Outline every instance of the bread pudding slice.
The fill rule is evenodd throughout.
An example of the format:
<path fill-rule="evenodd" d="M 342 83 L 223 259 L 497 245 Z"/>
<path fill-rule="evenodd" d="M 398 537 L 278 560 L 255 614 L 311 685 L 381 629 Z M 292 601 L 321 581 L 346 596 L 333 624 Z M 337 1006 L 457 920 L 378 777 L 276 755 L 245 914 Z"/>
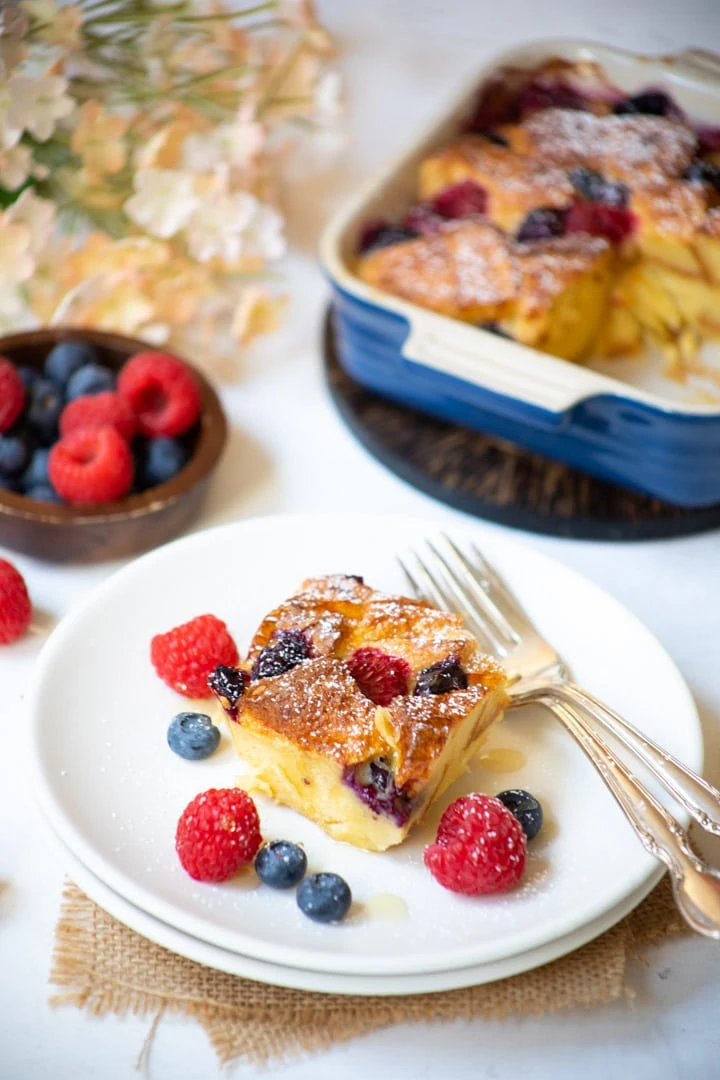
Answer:
<path fill-rule="evenodd" d="M 458 617 L 412 599 L 378 593 L 356 577 L 336 576 L 306 580 L 297 593 L 266 617 L 253 639 L 246 662 L 240 669 L 219 668 L 211 680 L 227 716 L 234 747 L 248 769 L 237 783 L 294 809 L 319 824 L 333 838 L 379 852 L 401 842 L 438 796 L 462 773 L 505 706 L 507 680 L 500 666 L 483 654 Z"/>
<path fill-rule="evenodd" d="M 614 254 L 604 238 L 579 234 L 528 244 L 518 244 L 484 221 L 465 221 L 447 224 L 440 232 L 374 251 L 360 260 L 359 273 L 364 280 L 394 294 L 458 319 L 479 324 L 493 322 L 517 341 L 572 360 L 581 360 L 592 346 L 605 309 Z"/>

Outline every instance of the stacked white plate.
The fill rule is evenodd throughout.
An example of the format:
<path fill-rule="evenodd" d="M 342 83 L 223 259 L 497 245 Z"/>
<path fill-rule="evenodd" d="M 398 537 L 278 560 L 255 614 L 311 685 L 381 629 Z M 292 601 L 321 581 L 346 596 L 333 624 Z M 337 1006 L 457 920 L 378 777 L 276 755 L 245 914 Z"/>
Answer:
<path fill-rule="evenodd" d="M 332 515 L 258 519 L 190 536 L 134 562 L 108 580 L 53 633 L 40 659 L 34 696 L 31 756 L 36 792 L 48 821 L 66 849 L 68 871 L 89 896 L 122 922 L 172 951 L 221 970 L 283 986 L 338 993 L 398 994 L 444 990 L 494 980 L 547 962 L 589 941 L 630 911 L 661 877 L 661 867 L 646 854 L 590 764 L 558 723 L 540 707 L 511 712 L 494 730 L 472 768 L 401 847 L 379 855 L 337 843 L 300 815 L 258 798 L 263 835 L 303 843 L 311 869 L 342 873 L 352 888 L 355 903 L 348 918 L 338 926 L 312 924 L 297 908 L 293 894 L 261 886 L 251 868 L 222 886 L 196 884 L 181 869 L 174 848 L 175 825 L 184 807 L 200 790 L 231 786 L 241 767 L 225 734 L 218 752 L 206 761 L 189 762 L 176 757 L 166 745 L 169 718 L 189 705 L 158 680 L 148 659 L 151 636 L 207 611 L 225 619 L 242 651 L 264 614 L 297 588 L 305 577 L 329 573 L 361 573 L 371 586 L 393 592 L 406 589 L 394 556 L 438 530 L 433 523 L 388 516 Z M 672 661 L 646 628 L 614 599 L 587 580 L 530 549 L 479 526 L 469 532 L 508 579 L 540 628 L 569 662 L 576 679 L 696 770 L 702 766 L 702 736 L 692 697 Z M 499 897 L 467 898 L 443 890 L 425 870 L 422 857 L 445 804 L 470 790 L 495 791 L 522 786 L 540 798 L 547 816 L 544 831 L 531 845 L 526 874 L 520 887 Z"/>

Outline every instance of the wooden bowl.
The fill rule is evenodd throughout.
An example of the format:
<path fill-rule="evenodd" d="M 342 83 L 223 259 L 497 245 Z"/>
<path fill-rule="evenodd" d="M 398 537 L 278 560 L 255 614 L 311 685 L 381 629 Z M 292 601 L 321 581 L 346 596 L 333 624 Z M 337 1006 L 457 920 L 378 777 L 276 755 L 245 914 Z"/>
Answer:
<path fill-rule="evenodd" d="M 227 422 L 216 393 L 200 372 L 188 364 L 194 372 L 201 391 L 202 409 L 192 456 L 184 468 L 170 481 L 115 502 L 94 506 L 74 506 L 40 502 L 0 489 L 0 544 L 24 554 L 55 562 L 93 562 L 125 558 L 158 546 L 182 532 L 197 516 L 211 476 L 219 462 L 227 437 Z M 95 347 L 103 364 L 117 371 L 131 355 L 152 348 L 146 343 L 116 334 L 76 328 L 49 328 L 0 338 L 0 354 L 15 362 L 41 369 L 47 354 L 59 341 L 70 339 L 86 341 Z"/>

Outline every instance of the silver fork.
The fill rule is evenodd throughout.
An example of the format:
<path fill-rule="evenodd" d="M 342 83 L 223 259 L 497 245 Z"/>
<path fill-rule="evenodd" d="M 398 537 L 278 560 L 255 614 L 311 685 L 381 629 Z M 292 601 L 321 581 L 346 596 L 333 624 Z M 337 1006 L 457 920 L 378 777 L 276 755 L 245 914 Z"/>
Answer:
<path fill-rule="evenodd" d="M 586 691 L 575 685 L 565 664 L 551 645 L 540 635 L 506 583 L 473 545 L 471 560 L 447 537 L 443 537 L 443 551 L 426 539 L 429 555 L 415 551 L 411 559 L 399 560 L 414 593 L 428 603 L 459 614 L 480 642 L 501 661 L 513 681 L 510 694 L 514 705 L 541 702 L 549 707 L 577 740 L 616 799 L 646 850 L 665 864 L 670 874 L 676 904 L 690 926 L 699 933 L 720 940 L 720 873 L 696 856 L 682 827 L 630 771 L 587 720 L 585 713 L 620 740 L 705 829 L 720 835 L 720 792 Z"/>

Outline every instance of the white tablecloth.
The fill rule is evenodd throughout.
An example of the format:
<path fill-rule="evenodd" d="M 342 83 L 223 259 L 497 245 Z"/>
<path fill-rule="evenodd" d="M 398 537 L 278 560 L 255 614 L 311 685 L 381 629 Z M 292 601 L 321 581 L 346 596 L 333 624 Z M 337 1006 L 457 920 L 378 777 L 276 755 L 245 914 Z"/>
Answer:
<path fill-rule="evenodd" d="M 355 508 L 413 513 L 448 520 L 462 518 L 408 487 L 371 459 L 342 426 L 323 384 L 318 341 L 327 291 L 312 259 L 318 228 L 347 190 L 399 148 L 487 56 L 518 41 L 556 36 L 586 37 L 648 51 L 673 51 L 682 46 L 720 47 L 720 7 L 715 0 L 657 0 L 634 5 L 626 0 L 559 0 L 543 6 L 520 0 L 495 3 L 325 0 L 320 12 L 338 39 L 347 76 L 351 143 L 345 161 L 322 180 L 295 185 L 289 196 L 294 254 L 287 265 L 293 301 L 284 331 L 239 361 L 235 382 L 224 385 L 223 398 L 234 427 L 230 446 L 199 528 L 261 513 Z M 312 1059 L 270 1068 L 285 1080 L 334 1080 L 338 1075 L 359 1080 L 375 1072 L 419 1078 L 451 1075 L 476 1080 L 603 1080 L 613 1075 L 642 1080 L 709 1080 L 720 1075 L 720 946 L 689 938 L 655 950 L 632 970 L 638 996 L 613 1006 L 533 1019 L 389 1029 Z M 53 1010 L 47 1004 L 50 954 L 63 877 L 63 857 L 40 824 L 18 765 L 26 720 L 24 703 L 42 636 L 36 635 L 0 655 L 0 1080 L 79 1080 L 91 1077 L 113 1080 L 130 1077 L 150 1021 L 88 1018 L 72 1008 Z M 705 727 L 709 776 L 720 781 L 720 548 L 717 533 L 678 541 L 615 545 L 529 537 L 525 539 L 605 586 L 648 624 L 677 661 L 696 697 Z M 150 1056 L 149 1075 L 158 1080 L 193 1080 L 221 1075 L 202 1030 L 194 1022 L 168 1018 L 161 1024 Z M 114 567 L 59 569 L 1 551 L 15 559 L 29 581 L 36 605 L 57 621 Z M 233 1075 L 253 1075 L 256 1069 L 240 1064 Z"/>

